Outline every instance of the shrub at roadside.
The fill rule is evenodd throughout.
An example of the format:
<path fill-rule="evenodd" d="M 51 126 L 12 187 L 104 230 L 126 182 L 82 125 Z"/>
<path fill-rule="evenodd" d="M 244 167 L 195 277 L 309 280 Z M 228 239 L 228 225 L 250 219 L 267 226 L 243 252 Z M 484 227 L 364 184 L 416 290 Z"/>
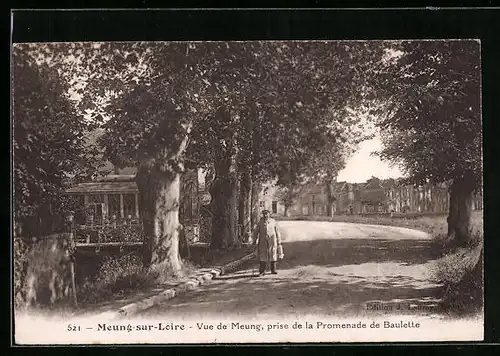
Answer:
<path fill-rule="evenodd" d="M 71 256 L 74 252 L 74 246 L 68 238 L 68 234 L 54 234 L 35 240 L 25 240 L 18 238 L 14 238 L 14 264 L 13 268 L 14 288 L 14 304 L 16 307 L 39 308 L 50 308 L 68 303 L 70 299 L 71 279 Z"/>
<path fill-rule="evenodd" d="M 143 242 L 143 236 L 142 227 L 139 225 L 119 225 L 115 227 L 108 225 L 110 226 L 90 227 L 85 226 L 79 227 L 75 230 L 75 238 L 80 241 L 85 241 L 93 243 L 128 242 Z"/>
<path fill-rule="evenodd" d="M 441 305 L 444 310 L 452 315 L 460 315 L 473 314 L 481 311 L 483 304 L 484 281 L 483 278 L 483 252 L 482 233 L 475 231 L 472 239 L 470 245 L 464 248 L 457 248 L 448 252 L 445 256 L 438 260 L 435 265 L 434 272 L 435 276 L 444 287 L 444 293 Z"/>
<path fill-rule="evenodd" d="M 77 295 L 81 304 L 94 304 L 102 301 L 119 297 L 138 289 L 155 285 L 155 276 L 151 275 L 144 271 L 141 258 L 132 254 L 114 258 L 108 258 L 102 263 L 94 280 L 86 279 L 81 285 L 77 287 Z"/>
<path fill-rule="evenodd" d="M 13 271 L 13 277 L 14 305 L 17 307 L 23 305 L 25 301 L 26 292 L 25 289 L 26 278 L 27 268 L 27 258 L 29 250 L 28 244 L 19 238 L 14 238 L 13 249 L 13 258 L 14 262 Z"/>
<path fill-rule="evenodd" d="M 159 284 L 159 279 L 163 283 L 176 281 L 174 277 L 168 279 L 160 278 L 158 274 L 152 273 L 143 268 L 142 257 L 132 254 L 128 254 L 123 256 L 109 256 L 102 262 L 96 275 L 93 279 L 87 278 L 77 287 L 77 292 L 79 303 L 83 305 L 90 305 L 112 300 L 129 295 L 139 291 L 144 291 Z M 187 261 L 183 261 L 183 266 L 182 275 L 188 275 L 194 268 L 191 263 Z"/>

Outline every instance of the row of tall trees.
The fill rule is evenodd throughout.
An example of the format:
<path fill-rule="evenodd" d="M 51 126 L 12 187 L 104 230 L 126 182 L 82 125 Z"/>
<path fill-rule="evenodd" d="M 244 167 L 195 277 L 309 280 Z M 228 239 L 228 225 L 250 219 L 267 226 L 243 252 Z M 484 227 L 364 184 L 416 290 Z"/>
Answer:
<path fill-rule="evenodd" d="M 354 123 L 341 122 L 346 118 L 338 113 L 343 111 L 352 95 L 347 91 L 356 89 L 353 83 L 363 80 L 347 59 L 348 55 L 362 55 L 371 50 L 362 43 L 351 49 L 347 44 L 327 42 L 295 43 L 267 42 L 213 43 L 191 43 L 163 44 L 176 66 L 161 68 L 152 84 L 138 86 L 115 102 L 117 110 L 104 125 L 106 132 L 101 141 L 110 157 L 120 157 L 139 166 L 137 178 L 141 195 L 144 231 L 151 237 L 146 264 L 167 272 L 177 270 L 182 266 L 176 249 L 177 241 L 179 179 L 186 162 L 213 172 L 210 190 L 213 217 L 211 247 L 217 249 L 236 247 L 241 243 L 241 237 L 248 236 L 255 219 L 255 196 L 264 182 L 276 178 L 281 182 L 297 180 L 310 165 L 310 161 L 322 152 L 330 152 L 329 159 L 338 160 L 335 151 L 347 143 L 346 138 Z"/>
<path fill-rule="evenodd" d="M 415 179 L 455 180 L 454 211 L 450 210 L 450 232 L 462 239 L 456 222 L 465 214 L 463 193 L 477 186 L 480 125 L 477 121 L 478 106 L 475 47 L 429 42 L 312 42 L 162 42 L 22 44 L 14 46 L 14 92 L 15 190 L 26 192 L 15 205 L 19 207 L 36 205 L 45 193 L 40 182 L 52 182 L 60 175 L 64 175 L 66 183 L 56 181 L 58 187 L 87 174 L 103 156 L 119 166 L 138 166 L 137 179 L 144 230 L 146 235 L 144 265 L 164 275 L 175 273 L 182 267 L 178 249 L 180 177 L 187 165 L 203 168 L 210 173 L 213 218 L 212 247 L 216 249 L 238 246 L 256 221 L 256 198 L 263 183 L 274 179 L 292 199 L 299 185 L 309 181 L 324 184 L 330 194 L 330 208 L 334 198 L 332 190 L 334 178 L 358 142 L 372 135 L 364 126 L 371 118 L 382 130 L 386 145 L 381 157 L 403 164 Z M 68 145 L 56 144 L 55 135 L 41 138 L 75 159 L 65 160 L 55 153 L 50 159 L 51 173 L 45 176 L 24 171 L 41 169 L 23 152 L 26 128 L 33 133 L 51 128 L 67 140 Z M 84 135 L 98 127 L 101 133 L 97 150 L 91 151 Z M 37 152 L 38 143 L 34 141 L 32 151 Z"/>
<path fill-rule="evenodd" d="M 145 265 L 165 273 L 175 272 L 181 268 L 178 250 L 178 217 L 180 177 L 187 163 L 214 172 L 210 187 L 213 215 L 212 248 L 239 246 L 242 236 L 248 236 L 255 219 L 255 198 L 263 182 L 277 178 L 281 185 L 296 183 L 316 156 L 321 155 L 337 162 L 336 150 L 341 150 L 346 143 L 346 136 L 357 121 L 348 122 L 343 114 L 349 100 L 353 100 L 357 83 L 363 80 L 363 65 L 375 50 L 365 43 L 319 42 L 209 42 L 205 43 L 173 42 L 169 43 L 101 43 L 28 44 L 16 46 L 15 51 L 24 55 L 31 66 L 45 66 L 54 72 L 67 89 L 59 95 L 72 105 L 62 115 L 77 118 L 79 124 L 98 125 L 103 133 L 99 140 L 104 156 L 119 165 L 138 166 L 137 181 L 141 197 L 140 203 L 146 240 Z M 352 66 L 353 61 L 360 65 Z"/>

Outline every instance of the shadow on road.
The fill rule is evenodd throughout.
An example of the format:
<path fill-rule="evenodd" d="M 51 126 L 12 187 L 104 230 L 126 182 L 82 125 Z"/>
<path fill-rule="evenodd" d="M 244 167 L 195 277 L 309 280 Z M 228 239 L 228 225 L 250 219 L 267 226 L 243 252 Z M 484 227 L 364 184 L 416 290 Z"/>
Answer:
<path fill-rule="evenodd" d="M 318 265 L 326 267 L 334 267 L 338 266 L 368 263 L 396 262 L 409 265 L 426 263 L 427 261 L 439 258 L 439 250 L 433 246 L 433 240 L 400 240 L 378 239 L 326 239 L 322 240 L 284 242 L 283 246 L 286 258 L 280 264 L 281 269 L 293 268 L 298 266 L 313 265 Z"/>
<path fill-rule="evenodd" d="M 329 279 L 308 279 L 284 277 L 269 275 L 251 278 L 251 270 L 245 270 L 234 275 L 223 277 L 220 283 L 216 281 L 187 295 L 173 299 L 159 309 L 173 317 L 182 317 L 187 315 L 206 316 L 214 316 L 237 315 L 251 317 L 258 315 L 297 316 L 314 314 L 329 315 L 368 315 L 379 316 L 385 313 L 393 313 L 399 305 L 406 309 L 412 302 L 421 309 L 413 312 L 421 315 L 431 312 L 435 314 L 438 302 L 441 297 L 441 288 L 434 286 L 420 286 L 419 281 L 403 276 L 396 276 L 379 279 L 353 278 L 353 276 L 339 276 Z M 378 304 L 395 310 L 388 311 L 377 309 Z M 158 313 L 158 308 L 153 308 L 150 313 L 154 315 Z"/>
<path fill-rule="evenodd" d="M 221 276 L 216 279 L 225 281 L 232 280 L 241 279 L 252 278 L 256 278 L 258 272 L 256 271 L 251 271 L 250 273 L 238 274 L 229 275 L 225 276 Z"/>
<path fill-rule="evenodd" d="M 170 316 L 203 315 L 211 316 L 238 315 L 253 317 L 257 315 L 296 316 L 315 314 L 326 315 L 361 315 L 387 313 L 394 313 L 399 305 L 406 309 L 410 305 L 417 305 L 420 309 L 410 313 L 441 314 L 437 307 L 442 295 L 442 287 L 434 282 L 428 273 L 430 261 L 439 257 L 438 250 L 434 248 L 431 240 L 362 239 L 327 239 L 284 242 L 285 259 L 278 263 L 278 275 L 255 276 L 258 266 L 257 259 L 245 263 L 239 272 L 224 276 L 186 295 L 176 297 L 165 304 L 151 309 L 148 313 L 154 315 L 163 311 Z M 379 309 L 371 306 L 380 304 L 385 307 Z"/>

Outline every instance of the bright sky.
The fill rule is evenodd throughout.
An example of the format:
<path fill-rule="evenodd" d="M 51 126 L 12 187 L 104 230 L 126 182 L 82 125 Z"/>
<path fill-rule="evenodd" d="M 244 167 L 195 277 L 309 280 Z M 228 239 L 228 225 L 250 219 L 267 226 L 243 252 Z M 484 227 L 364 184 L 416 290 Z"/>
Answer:
<path fill-rule="evenodd" d="M 383 179 L 392 178 L 397 178 L 403 175 L 401 171 L 396 167 L 390 167 L 388 163 L 381 161 L 377 156 L 370 156 L 370 153 L 381 149 L 382 142 L 378 136 L 373 139 L 362 142 L 359 146 L 359 150 L 347 161 L 346 168 L 339 172 L 337 179 L 337 181 L 346 181 L 352 183 L 359 183 L 364 182 L 373 176 Z"/>

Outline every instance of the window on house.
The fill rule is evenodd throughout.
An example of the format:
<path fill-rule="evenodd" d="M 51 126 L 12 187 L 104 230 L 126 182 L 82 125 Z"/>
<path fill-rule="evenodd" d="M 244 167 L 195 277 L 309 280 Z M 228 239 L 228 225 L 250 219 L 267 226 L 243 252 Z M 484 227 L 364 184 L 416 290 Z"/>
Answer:
<path fill-rule="evenodd" d="M 135 194 L 123 194 L 123 203 L 124 217 L 126 218 L 131 217 L 135 217 Z"/>
<path fill-rule="evenodd" d="M 104 203 L 92 203 L 88 205 L 89 212 L 92 217 L 93 221 L 93 224 L 98 225 L 102 225 L 103 219 L 103 215 L 104 211 L 103 207 Z"/>
<path fill-rule="evenodd" d="M 273 201 L 272 204 L 272 213 L 275 214 L 277 213 L 277 201 Z"/>
<path fill-rule="evenodd" d="M 108 197 L 108 215 L 110 219 L 114 214 L 117 219 L 121 218 L 120 217 L 120 195 L 118 194 L 109 194 Z"/>
<path fill-rule="evenodd" d="M 87 210 L 90 219 L 91 216 L 92 222 L 90 223 L 97 225 L 101 225 L 103 221 L 104 207 L 103 209 L 104 201 L 104 195 L 100 194 L 93 194 L 89 196 Z"/>
<path fill-rule="evenodd" d="M 265 206 L 265 202 L 264 201 L 260 201 L 259 203 L 259 207 L 262 208 L 266 207 Z"/>

